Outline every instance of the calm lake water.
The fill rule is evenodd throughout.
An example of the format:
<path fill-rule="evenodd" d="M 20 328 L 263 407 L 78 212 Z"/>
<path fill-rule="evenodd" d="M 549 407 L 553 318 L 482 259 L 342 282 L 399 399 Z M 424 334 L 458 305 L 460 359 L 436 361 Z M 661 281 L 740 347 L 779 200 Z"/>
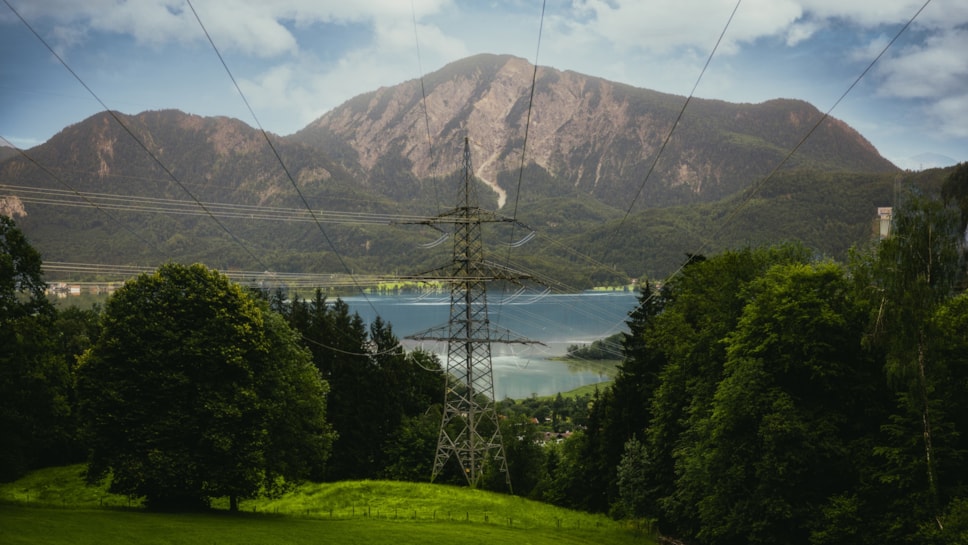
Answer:
<path fill-rule="evenodd" d="M 512 331 L 517 335 L 541 342 L 546 345 L 492 344 L 492 360 L 496 399 L 522 399 L 534 395 L 545 396 L 609 380 L 613 378 L 600 369 L 578 366 L 551 359 L 565 354 L 568 345 L 586 344 L 626 329 L 627 314 L 637 305 L 636 292 L 584 292 L 576 294 L 518 295 L 488 293 L 490 323 Z M 421 343 L 403 340 L 406 336 L 446 324 L 449 316 L 449 293 L 444 292 L 425 296 L 407 295 L 381 296 L 377 295 L 341 297 L 368 324 L 378 315 L 391 324 L 394 332 L 407 348 L 419 347 L 440 355 L 443 363 L 446 346 L 442 343 Z M 105 294 L 69 298 L 65 303 L 87 309 L 93 302 L 104 303 Z"/>
<path fill-rule="evenodd" d="M 521 399 L 534 395 L 545 396 L 609 380 L 610 376 L 599 370 L 579 367 L 550 359 L 565 354 L 568 345 L 588 343 L 626 329 L 627 314 L 638 304 L 635 292 L 585 292 L 577 294 L 548 294 L 496 295 L 488 293 L 489 320 L 498 327 L 510 330 L 519 336 L 542 342 L 546 345 L 492 344 L 492 360 L 496 397 Z M 361 296 L 343 297 L 344 301 L 369 324 L 377 314 L 390 324 L 399 339 L 446 323 L 449 315 L 449 293 L 427 295 Z M 445 343 L 403 341 L 408 348 L 419 347 L 443 355 L 446 351 Z"/>

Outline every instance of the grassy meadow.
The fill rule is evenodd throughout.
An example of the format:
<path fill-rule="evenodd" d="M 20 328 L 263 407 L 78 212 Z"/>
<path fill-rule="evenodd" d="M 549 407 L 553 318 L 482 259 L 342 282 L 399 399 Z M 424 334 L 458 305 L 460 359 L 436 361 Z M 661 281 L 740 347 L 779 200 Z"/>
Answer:
<path fill-rule="evenodd" d="M 383 481 L 355 481 L 323 484 L 309 483 L 280 498 L 242 501 L 240 514 L 229 514 L 221 504 L 208 513 L 155 513 L 142 510 L 137 502 L 129 504 L 127 498 L 107 493 L 104 486 L 87 486 L 83 480 L 83 465 L 39 470 L 15 482 L 0 485 L 0 544 L 36 543 L 73 545 L 126 543 L 159 544 L 250 544 L 331 543 L 335 544 L 402 545 L 439 541 L 454 544 L 504 543 L 543 545 L 653 543 L 653 539 L 623 523 L 602 516 L 572 511 L 516 497 L 453 486 Z"/>

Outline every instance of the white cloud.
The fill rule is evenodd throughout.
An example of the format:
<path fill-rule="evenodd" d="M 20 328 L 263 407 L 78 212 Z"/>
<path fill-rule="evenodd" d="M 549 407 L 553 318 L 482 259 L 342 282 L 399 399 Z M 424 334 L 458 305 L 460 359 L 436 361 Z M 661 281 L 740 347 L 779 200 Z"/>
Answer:
<path fill-rule="evenodd" d="M 924 4 L 924 0 L 878 0 L 874 2 L 863 0 L 803 0 L 799 2 L 803 7 L 805 13 L 816 19 L 837 19 L 865 27 L 874 27 L 885 24 L 894 24 L 906 22 Z M 935 0 L 935 3 L 944 3 L 949 0 Z"/>
<path fill-rule="evenodd" d="M 240 85 L 250 103 L 257 112 L 270 112 L 275 121 L 273 130 L 286 134 L 299 130 L 318 117 L 356 95 L 421 76 L 416 54 L 417 45 L 412 20 L 404 22 L 380 22 L 375 25 L 373 42 L 364 47 L 344 52 L 334 64 L 323 69 L 315 56 L 305 53 L 292 61 L 276 65 L 252 78 L 240 78 Z M 463 44 L 432 26 L 418 25 L 418 33 L 422 58 L 433 63 L 423 66 L 425 71 L 435 69 L 442 58 L 452 55 L 462 57 L 468 54 Z"/>
<path fill-rule="evenodd" d="M 708 51 L 725 25 L 730 13 L 737 3 L 733 0 L 660 0 L 645 2 L 630 0 L 575 0 L 570 14 L 557 16 L 567 19 L 565 26 L 573 36 L 586 31 L 623 50 L 641 49 L 659 53 L 666 53 L 677 48 L 695 48 L 701 51 Z M 832 25 L 853 25 L 861 29 L 876 29 L 884 26 L 891 35 L 912 17 L 924 4 L 924 0 L 880 0 L 873 2 L 866 0 L 747 0 L 742 2 L 726 34 L 720 54 L 736 53 L 741 44 L 751 43 L 763 37 L 783 36 L 790 47 L 796 46 Z M 918 15 L 914 29 L 951 29 L 968 22 L 968 3 L 961 0 L 934 0 Z"/>
<path fill-rule="evenodd" d="M 787 31 L 786 45 L 789 47 L 793 47 L 810 38 L 820 29 L 821 25 L 814 21 L 806 21 L 792 24 Z"/>
<path fill-rule="evenodd" d="M 171 41 L 180 41 L 184 39 L 187 19 L 180 9 L 182 2 L 175 1 L 153 0 L 133 2 L 118 2 L 110 0 L 88 0 L 81 2 L 66 0 L 35 0 L 30 2 L 21 2 L 13 7 L 30 23 L 49 21 L 53 23 L 52 35 L 59 38 L 69 36 L 73 39 L 69 45 L 78 45 L 77 37 L 86 35 L 91 31 L 103 31 L 132 36 L 140 44 L 158 45 Z M 58 43 L 60 47 L 66 44 Z"/>
<path fill-rule="evenodd" d="M 968 31 L 957 29 L 955 30 L 940 30 L 935 34 L 930 36 L 922 43 L 902 49 L 896 56 L 886 62 L 881 72 L 884 76 L 884 83 L 881 89 L 883 94 L 905 98 L 939 98 L 968 86 L 968 63 L 965 58 L 965 53 L 968 49 Z"/>
<path fill-rule="evenodd" d="M 968 125 L 963 121 L 968 120 L 968 93 L 964 93 L 952 95 L 943 98 L 934 103 L 928 110 L 932 117 L 937 123 L 941 133 L 945 135 L 957 138 L 968 138 Z"/>
<path fill-rule="evenodd" d="M 226 2 L 215 7 L 215 4 L 206 4 L 202 7 L 196 6 L 199 19 L 208 31 L 219 50 L 240 52 L 261 57 L 273 57 L 287 53 L 294 54 L 298 52 L 298 46 L 296 38 L 268 8 L 269 4 L 260 5 L 248 2 Z M 187 22 L 197 38 L 202 39 L 202 34 L 194 15 L 188 13 L 191 20 Z"/>
<path fill-rule="evenodd" d="M 459 58 L 479 52 L 508 53 L 534 60 L 541 3 L 531 0 L 301 0 L 191 0 L 267 130 L 289 133 L 357 94 L 418 77 Z M 804 98 L 824 109 L 883 47 L 925 0 L 743 0 L 697 93 L 705 97 L 754 102 L 777 96 Z M 130 80 L 124 99 L 151 107 L 198 108 L 204 93 L 208 101 L 198 113 L 227 112 L 225 104 L 238 102 L 230 85 L 222 78 L 216 61 L 202 58 L 208 45 L 185 0 L 9 0 L 96 89 L 113 89 Z M 561 0 L 547 4 L 538 63 L 662 91 L 687 94 L 738 1 L 734 0 Z M 964 94 L 968 77 L 963 51 L 968 51 L 968 3 L 964 0 L 932 0 L 911 28 L 852 93 L 851 100 L 889 104 L 891 99 L 919 107 L 920 117 L 935 119 L 940 131 L 957 136 L 968 125 Z M 173 94 L 160 106 L 135 86 L 144 80 L 144 66 L 168 58 L 168 54 L 196 56 L 195 67 L 211 67 L 207 79 L 198 78 L 193 97 L 175 97 L 187 85 L 171 83 Z M 116 51 L 102 47 L 120 36 L 136 46 Z M 9 13 L 0 8 L 0 24 L 19 24 Z M 112 80 L 96 80 L 110 70 Z M 763 58 L 786 65 L 760 64 Z"/>
<path fill-rule="evenodd" d="M 856 48 L 848 52 L 848 58 L 853 61 L 860 63 L 866 63 L 868 64 L 884 51 L 890 40 L 886 35 L 881 34 L 869 40 L 869 41 L 861 47 Z"/>
<path fill-rule="evenodd" d="M 427 25 L 427 19 L 448 10 L 471 11 L 470 5 L 456 6 L 453 0 L 271 0 L 194 0 L 193 5 L 220 45 L 248 53 L 265 54 L 296 53 L 296 38 L 287 26 L 299 28 L 319 23 L 361 23 L 376 26 L 410 25 L 412 17 Z M 573 38 L 586 31 L 619 49 L 641 49 L 659 52 L 682 47 L 709 50 L 736 4 L 735 0 L 656 0 L 648 2 L 629 0 L 575 0 L 570 7 L 549 6 L 548 23 L 558 22 L 558 27 Z M 797 45 L 834 19 L 868 27 L 903 23 L 923 4 L 922 0 L 879 0 L 875 4 L 866 0 L 746 0 L 741 5 L 726 37 L 723 53 L 735 51 L 736 44 L 751 42 L 761 37 L 784 35 L 789 45 Z M 74 38 L 88 29 L 130 35 L 140 43 L 153 45 L 201 39 L 186 0 L 143 0 L 124 2 L 113 0 L 20 0 L 17 8 L 28 20 L 51 19 L 61 27 L 72 26 Z M 919 18 L 919 26 L 951 28 L 968 20 L 968 3 L 958 0 L 934 0 Z M 494 10 L 525 10 L 519 3 L 504 1 Z"/>
<path fill-rule="evenodd" d="M 192 5 L 218 45 L 227 49 L 263 56 L 297 52 L 296 36 L 285 26 L 305 27 L 317 23 L 374 22 L 384 20 L 398 21 L 404 19 L 409 23 L 413 17 L 419 18 L 435 13 L 449 4 L 449 0 L 413 0 L 409 2 L 393 0 L 193 0 Z M 23 1 L 16 8 L 28 21 L 49 20 L 55 24 L 54 37 L 71 39 L 57 46 L 76 45 L 88 31 L 99 31 L 131 36 L 140 44 L 157 45 L 205 40 L 186 0 L 143 0 L 124 2 L 113 0 L 39 0 Z"/>
<path fill-rule="evenodd" d="M 576 16 L 571 32 L 586 30 L 623 49 L 639 49 L 662 53 L 679 48 L 696 48 L 706 51 L 711 49 L 737 3 L 731 0 L 667 0 L 651 2 L 590 0 L 578 0 L 575 4 Z M 737 42 L 751 41 L 761 36 L 779 33 L 798 18 L 801 12 L 796 3 L 790 0 L 749 0 L 740 6 L 726 36 L 722 52 L 735 52 Z"/>

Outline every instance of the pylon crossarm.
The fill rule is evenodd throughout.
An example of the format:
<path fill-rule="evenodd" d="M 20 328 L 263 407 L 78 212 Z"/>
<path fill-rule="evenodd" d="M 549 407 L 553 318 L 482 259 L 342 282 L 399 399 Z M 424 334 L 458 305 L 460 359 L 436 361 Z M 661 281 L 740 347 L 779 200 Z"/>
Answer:
<path fill-rule="evenodd" d="M 452 211 L 434 218 L 420 219 L 413 222 L 429 226 L 443 233 L 438 226 L 446 224 L 453 225 L 453 256 L 450 264 L 412 278 L 416 280 L 452 283 L 449 324 L 432 328 L 406 337 L 413 340 L 447 342 L 445 399 L 432 480 L 439 475 L 450 458 L 455 456 L 470 486 L 476 487 L 482 477 L 486 459 L 493 460 L 499 471 L 505 474 L 509 490 L 511 486 L 500 428 L 500 422 L 495 411 L 493 374 L 490 347 L 492 342 L 531 344 L 541 344 L 516 336 L 505 330 L 492 330 L 487 315 L 486 284 L 498 280 L 516 282 L 531 276 L 485 261 L 482 237 L 482 224 L 502 222 L 518 224 L 514 220 L 477 207 L 469 142 L 465 137 L 462 175 L 457 207 Z M 487 438 L 480 434 L 480 423 L 494 428 Z M 529 233 L 520 243 L 534 236 Z"/>

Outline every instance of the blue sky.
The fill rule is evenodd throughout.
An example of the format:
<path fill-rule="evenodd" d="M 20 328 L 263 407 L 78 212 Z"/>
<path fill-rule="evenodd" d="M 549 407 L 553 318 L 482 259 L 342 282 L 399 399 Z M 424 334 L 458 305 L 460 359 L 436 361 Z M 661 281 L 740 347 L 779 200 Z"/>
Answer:
<path fill-rule="evenodd" d="M 736 0 L 547 0 L 539 51 L 542 0 L 193 0 L 193 5 L 265 129 L 288 135 L 358 94 L 420 77 L 460 58 L 481 52 L 516 55 L 537 63 L 682 96 L 688 95 L 736 4 Z M 202 115 L 226 115 L 255 125 L 185 0 L 0 0 L 0 137 L 27 149 L 103 109 L 10 9 L 15 9 L 110 108 L 127 113 L 172 108 Z M 826 112 L 921 6 L 925 0 L 743 0 L 696 92 L 696 97 L 753 103 L 779 97 L 804 99 Z M 968 161 L 968 16 L 968 1 L 931 0 L 914 22 L 832 114 L 859 130 L 885 157 L 906 168 L 937 166 L 937 161 L 922 154 L 941 154 L 950 162 Z"/>

